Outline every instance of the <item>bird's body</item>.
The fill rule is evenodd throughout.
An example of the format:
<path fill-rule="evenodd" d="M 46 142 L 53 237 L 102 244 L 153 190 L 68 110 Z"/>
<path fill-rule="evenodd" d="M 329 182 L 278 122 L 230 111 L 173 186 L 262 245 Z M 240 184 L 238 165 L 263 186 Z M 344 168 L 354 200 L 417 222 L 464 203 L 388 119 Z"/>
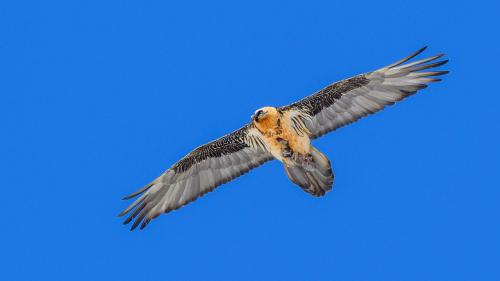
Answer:
<path fill-rule="evenodd" d="M 304 155 L 310 154 L 311 150 L 310 139 L 307 133 L 300 134 L 295 131 L 287 112 L 280 112 L 276 107 L 265 107 L 257 111 L 264 111 L 267 117 L 259 122 L 253 121 L 253 124 L 260 133 L 263 139 L 268 147 L 271 154 L 278 160 L 285 163 L 288 161 L 289 157 L 284 156 L 289 149 L 291 153 L 298 153 Z"/>
<path fill-rule="evenodd" d="M 257 130 L 267 149 L 275 159 L 281 161 L 290 180 L 295 183 L 314 196 L 321 196 L 331 189 L 333 182 L 333 174 L 329 159 L 311 145 L 311 141 L 309 137 L 310 132 L 307 130 L 304 122 L 307 115 L 303 113 L 303 119 L 297 118 L 296 123 L 292 123 L 293 118 L 288 111 L 283 111 L 274 107 L 265 107 L 258 110 L 254 116 L 252 125 Z"/>
<path fill-rule="evenodd" d="M 439 55 L 409 63 L 405 63 L 425 50 L 425 48 L 386 67 L 334 83 L 308 97 L 287 106 L 279 107 L 265 107 L 256 111 L 250 123 L 232 133 L 197 148 L 176 163 L 159 177 L 141 189 L 126 197 L 128 199 L 138 196 L 136 200 L 120 214 L 124 215 L 131 212 L 125 223 L 135 220 L 132 230 L 140 224 L 142 229 L 153 219 L 159 215 L 179 208 L 220 185 L 227 182 L 272 159 L 281 161 L 290 180 L 307 192 L 315 196 L 322 196 L 332 188 L 333 180 L 333 173 L 329 159 L 311 144 L 313 140 L 340 127 L 351 123 L 369 114 L 374 113 L 426 87 L 429 83 L 439 81 L 435 76 L 446 74 L 448 71 L 420 71 L 444 65 L 447 61 L 431 62 L 443 56 Z"/>

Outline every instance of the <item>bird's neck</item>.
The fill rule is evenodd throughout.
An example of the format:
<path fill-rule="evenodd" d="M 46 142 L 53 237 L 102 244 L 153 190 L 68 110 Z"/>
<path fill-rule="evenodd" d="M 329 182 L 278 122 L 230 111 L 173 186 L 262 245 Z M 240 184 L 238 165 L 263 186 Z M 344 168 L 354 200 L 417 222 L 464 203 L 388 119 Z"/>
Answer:
<path fill-rule="evenodd" d="M 257 123 L 255 123 L 255 125 L 260 132 L 265 135 L 276 134 L 280 134 L 281 130 L 281 121 L 278 115 L 273 114 L 268 116 L 263 120 Z"/>

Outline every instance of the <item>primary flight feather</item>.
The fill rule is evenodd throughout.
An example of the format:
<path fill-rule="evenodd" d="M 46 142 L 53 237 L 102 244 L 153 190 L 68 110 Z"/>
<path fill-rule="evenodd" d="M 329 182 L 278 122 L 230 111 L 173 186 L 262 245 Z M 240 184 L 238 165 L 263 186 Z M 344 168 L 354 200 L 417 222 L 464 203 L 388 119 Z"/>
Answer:
<path fill-rule="evenodd" d="M 445 64 L 447 60 L 438 61 L 442 54 L 408 63 L 407 62 L 424 51 L 425 47 L 411 55 L 383 68 L 334 83 L 308 97 L 285 107 L 265 107 L 256 111 L 250 122 L 240 129 L 221 138 L 199 147 L 180 160 L 153 181 L 139 190 L 123 198 L 128 199 L 138 197 L 119 216 L 129 215 L 124 224 L 134 221 L 131 230 L 138 226 L 142 229 L 153 219 L 162 214 L 179 208 L 221 185 L 273 159 L 281 161 L 290 180 L 314 196 L 322 196 L 332 188 L 334 178 L 329 159 L 318 150 L 311 145 L 311 141 L 342 126 L 349 124 L 369 114 L 374 113 L 426 87 L 429 83 L 441 80 L 435 77 L 449 72 L 428 70 Z"/>

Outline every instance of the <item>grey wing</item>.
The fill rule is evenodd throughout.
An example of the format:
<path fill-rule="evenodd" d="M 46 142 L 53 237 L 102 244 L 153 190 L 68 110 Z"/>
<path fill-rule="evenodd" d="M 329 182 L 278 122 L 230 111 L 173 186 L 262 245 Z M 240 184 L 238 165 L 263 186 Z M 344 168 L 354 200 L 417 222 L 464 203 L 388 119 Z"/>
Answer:
<path fill-rule="evenodd" d="M 303 123 L 310 132 L 310 137 L 314 139 L 338 128 L 356 121 L 365 116 L 381 110 L 387 105 L 391 105 L 426 87 L 430 83 L 442 80 L 434 77 L 448 73 L 448 71 L 420 71 L 444 65 L 448 60 L 434 61 L 444 56 L 442 54 L 413 62 L 405 63 L 425 51 L 425 47 L 409 56 L 381 69 L 334 83 L 321 90 L 313 95 L 281 109 L 296 114 L 293 116 L 302 116 Z"/>
<path fill-rule="evenodd" d="M 248 125 L 232 133 L 214 141 L 199 147 L 175 164 L 152 182 L 141 189 L 123 199 L 128 199 L 138 196 L 136 200 L 119 215 L 121 216 L 130 213 L 124 224 L 128 223 L 135 219 L 131 229 L 133 230 L 141 223 L 141 230 L 153 219 L 162 214 L 179 208 L 193 201 L 204 194 L 225 183 L 272 159 L 271 154 L 262 146 L 252 146 L 247 144 Z"/>

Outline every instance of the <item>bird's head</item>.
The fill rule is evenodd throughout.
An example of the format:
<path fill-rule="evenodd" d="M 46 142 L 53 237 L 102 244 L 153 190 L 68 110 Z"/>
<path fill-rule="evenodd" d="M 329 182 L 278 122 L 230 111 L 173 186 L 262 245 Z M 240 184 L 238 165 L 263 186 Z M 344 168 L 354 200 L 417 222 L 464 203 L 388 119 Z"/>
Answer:
<path fill-rule="evenodd" d="M 258 124 L 264 122 L 271 120 L 269 119 L 274 119 L 278 116 L 278 112 L 276 108 L 272 107 L 264 107 L 255 111 L 255 113 L 251 116 L 253 122 Z"/>

